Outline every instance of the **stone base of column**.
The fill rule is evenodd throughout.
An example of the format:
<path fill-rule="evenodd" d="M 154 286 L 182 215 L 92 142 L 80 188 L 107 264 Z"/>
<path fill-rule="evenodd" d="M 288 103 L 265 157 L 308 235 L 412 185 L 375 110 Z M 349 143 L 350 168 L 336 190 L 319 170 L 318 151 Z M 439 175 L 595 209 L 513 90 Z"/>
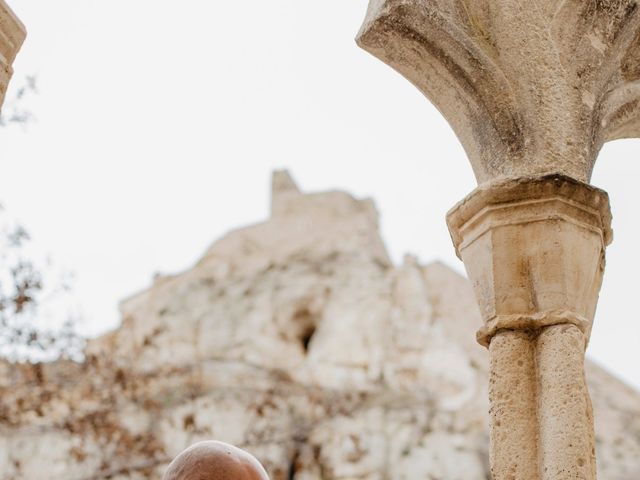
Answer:
<path fill-rule="evenodd" d="M 591 405 L 584 377 L 584 354 L 590 333 L 604 270 L 605 247 L 612 241 L 611 220 L 608 197 L 605 192 L 567 177 L 552 174 L 544 177 L 521 178 L 481 186 L 448 213 L 449 228 L 458 253 L 464 262 L 480 307 L 484 323 L 478 334 L 478 341 L 489 348 L 491 361 L 490 397 L 491 411 L 491 466 L 494 480 L 536 480 L 595 479 L 594 433 Z"/>

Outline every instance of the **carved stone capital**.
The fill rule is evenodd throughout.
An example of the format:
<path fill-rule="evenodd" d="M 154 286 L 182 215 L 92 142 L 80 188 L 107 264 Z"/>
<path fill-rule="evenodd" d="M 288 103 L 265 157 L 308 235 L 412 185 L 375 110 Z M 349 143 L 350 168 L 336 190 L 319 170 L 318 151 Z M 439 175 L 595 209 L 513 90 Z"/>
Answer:
<path fill-rule="evenodd" d="M 0 0 L 0 107 L 2 105 L 8 84 L 13 72 L 12 65 L 19 50 L 26 36 L 26 31 L 23 25 L 7 5 L 4 0 Z"/>
<path fill-rule="evenodd" d="M 357 39 L 359 45 L 398 71 L 419 88 L 447 118 L 465 148 L 479 183 L 507 177 L 517 177 L 560 173 L 588 183 L 597 154 L 604 142 L 619 138 L 640 136 L 640 6 L 636 0 L 596 1 L 564 0 L 515 1 L 511 0 L 371 0 L 367 15 Z"/>
<path fill-rule="evenodd" d="M 611 218 L 608 195 L 603 191 L 560 174 L 541 177 L 523 178 L 482 185 L 450 211 L 447 218 L 450 231 L 459 257 L 463 260 L 474 289 L 485 325 L 478 333 L 478 341 L 487 347 L 494 335 L 501 330 L 538 330 L 551 325 L 574 324 L 589 338 L 604 269 L 605 247 L 612 241 Z"/>

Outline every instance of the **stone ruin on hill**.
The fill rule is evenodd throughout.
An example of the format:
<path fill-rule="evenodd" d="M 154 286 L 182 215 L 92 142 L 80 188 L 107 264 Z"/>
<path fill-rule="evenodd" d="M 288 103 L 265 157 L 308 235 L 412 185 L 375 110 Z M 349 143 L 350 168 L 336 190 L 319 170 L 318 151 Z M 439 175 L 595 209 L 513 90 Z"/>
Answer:
<path fill-rule="evenodd" d="M 148 290 L 122 302 L 122 327 L 89 343 L 84 364 L 61 362 L 39 365 L 0 364 L 0 480 L 160 479 L 168 462 L 188 445 L 203 439 L 219 439 L 248 449 L 261 460 L 274 480 L 376 480 L 391 479 L 488 480 L 487 352 L 475 342 L 473 334 L 482 322 L 468 281 L 440 263 L 422 266 L 410 256 L 400 267 L 391 264 L 379 234 L 377 213 L 371 200 L 357 200 L 340 191 L 303 195 L 285 172 L 274 174 L 271 217 L 266 222 L 232 232 L 214 244 L 193 268 L 181 274 L 159 278 Z M 592 363 L 586 369 L 595 410 L 599 475 L 604 480 L 636 480 L 640 478 L 640 395 Z"/>

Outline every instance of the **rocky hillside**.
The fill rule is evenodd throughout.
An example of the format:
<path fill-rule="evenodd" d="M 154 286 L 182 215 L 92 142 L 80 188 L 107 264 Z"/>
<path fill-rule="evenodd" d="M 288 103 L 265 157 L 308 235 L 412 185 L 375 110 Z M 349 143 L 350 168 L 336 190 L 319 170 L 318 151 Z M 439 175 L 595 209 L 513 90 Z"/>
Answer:
<path fill-rule="evenodd" d="M 262 460 L 274 480 L 487 480 L 487 355 L 474 339 L 480 321 L 467 280 L 440 264 L 422 266 L 409 256 L 399 268 L 391 264 L 379 235 L 374 205 L 341 192 L 301 194 L 285 172 L 275 175 L 271 219 L 263 223 L 235 231 L 214 244 L 193 269 L 175 276 L 158 278 L 152 287 L 122 303 L 122 327 L 89 343 L 84 364 L 0 365 L 0 480 L 160 479 L 167 462 L 190 443 L 205 439 L 220 439 L 248 449 Z M 592 364 L 588 371 L 597 422 L 599 477 L 604 480 L 638 480 L 640 476 L 640 395 Z"/>

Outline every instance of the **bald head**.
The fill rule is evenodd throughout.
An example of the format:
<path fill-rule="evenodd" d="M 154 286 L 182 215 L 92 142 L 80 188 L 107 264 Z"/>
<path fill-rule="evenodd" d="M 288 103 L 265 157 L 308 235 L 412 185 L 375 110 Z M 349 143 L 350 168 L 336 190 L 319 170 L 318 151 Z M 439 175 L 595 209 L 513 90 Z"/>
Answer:
<path fill-rule="evenodd" d="M 163 480 L 269 480 L 267 473 L 259 462 L 250 454 L 233 446 L 218 441 L 207 441 L 198 443 L 190 447 L 175 458 L 166 471 Z"/>

